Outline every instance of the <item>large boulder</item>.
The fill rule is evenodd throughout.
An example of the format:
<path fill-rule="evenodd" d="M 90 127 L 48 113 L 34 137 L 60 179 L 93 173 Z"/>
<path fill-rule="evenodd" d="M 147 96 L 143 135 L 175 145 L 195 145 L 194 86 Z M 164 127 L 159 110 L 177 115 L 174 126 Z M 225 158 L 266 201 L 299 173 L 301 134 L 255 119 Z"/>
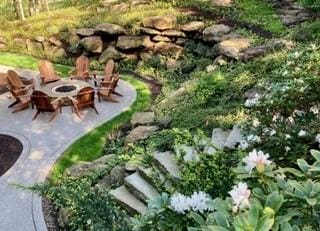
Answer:
<path fill-rule="evenodd" d="M 93 36 L 94 34 L 94 30 L 91 28 L 81 28 L 76 30 L 76 34 L 80 36 L 85 37 Z"/>
<path fill-rule="evenodd" d="M 150 35 L 161 35 L 161 32 L 157 30 L 150 28 L 143 27 L 139 27 L 138 30 L 141 32 L 139 33 Z"/>
<path fill-rule="evenodd" d="M 181 31 L 177 30 L 172 30 L 173 29 L 169 30 L 166 30 L 161 33 L 163 36 L 174 37 L 184 37 L 182 38 L 186 37 L 185 33 Z"/>
<path fill-rule="evenodd" d="M 165 36 L 157 35 L 151 39 L 154 41 L 157 42 L 171 42 L 171 39 Z"/>
<path fill-rule="evenodd" d="M 26 49 L 26 40 L 22 38 L 14 38 L 13 41 L 14 46 L 18 48 L 25 49 Z"/>
<path fill-rule="evenodd" d="M 177 58 L 182 55 L 183 51 L 183 47 L 180 46 L 172 43 L 164 42 L 159 42 L 154 45 L 154 50 L 157 54 L 158 53 L 165 55 L 169 55 L 173 56 Z"/>
<path fill-rule="evenodd" d="M 196 32 L 200 31 L 205 27 L 205 23 L 202 21 L 191 21 L 191 22 L 181 25 L 181 27 L 180 27 L 182 31 L 187 32 Z"/>
<path fill-rule="evenodd" d="M 40 42 L 33 40 L 27 39 L 26 42 L 26 44 L 28 52 L 32 53 L 36 53 L 40 51 L 43 51 L 43 44 Z"/>
<path fill-rule="evenodd" d="M 222 24 L 216 24 L 218 25 L 213 25 L 203 30 L 203 40 L 206 41 L 211 42 L 216 41 L 214 42 L 220 41 L 223 36 L 229 33 L 232 29 L 232 28 L 226 25 Z"/>
<path fill-rule="evenodd" d="M 149 47 L 151 43 L 150 38 L 151 37 L 144 35 L 146 36 L 119 36 L 117 42 L 116 46 L 121 49 L 124 50 L 138 49 L 142 48 Z"/>
<path fill-rule="evenodd" d="M 77 34 L 75 29 L 71 30 L 69 30 L 66 35 L 65 37 L 65 41 L 72 47 L 76 47 L 79 43 L 81 39 L 80 38 Z"/>
<path fill-rule="evenodd" d="M 5 38 L 4 37 L 0 37 L 0 49 L 5 49 L 7 45 L 7 42 Z"/>
<path fill-rule="evenodd" d="M 116 49 L 114 46 L 111 45 L 107 47 L 100 56 L 99 58 L 99 62 L 101 63 L 105 63 L 109 60 L 111 59 L 116 60 L 120 60 L 126 58 L 126 55 Z"/>
<path fill-rule="evenodd" d="M 232 6 L 233 2 L 233 0 L 212 0 L 211 2 L 213 6 L 225 7 L 229 7 Z"/>
<path fill-rule="evenodd" d="M 157 126 L 138 126 L 129 133 L 129 134 L 126 138 L 126 143 L 133 143 L 140 140 L 146 139 L 152 135 L 155 132 L 159 129 Z"/>
<path fill-rule="evenodd" d="M 63 46 L 63 42 L 58 38 L 55 36 L 50 36 L 48 40 L 50 44 L 57 47 L 61 47 Z"/>
<path fill-rule="evenodd" d="M 60 47 L 54 47 L 51 51 L 53 57 L 56 58 L 63 58 L 67 57 L 67 54 L 64 48 Z"/>
<path fill-rule="evenodd" d="M 126 33 L 125 29 L 122 27 L 116 24 L 108 23 L 103 23 L 105 24 L 101 24 L 97 25 L 94 31 L 99 34 L 114 35 L 121 35 Z"/>
<path fill-rule="evenodd" d="M 155 113 L 153 112 L 138 112 L 133 114 L 131 121 L 132 126 L 141 125 L 145 125 L 153 123 L 155 120 Z"/>
<path fill-rule="evenodd" d="M 100 36 L 89 36 L 91 37 L 87 37 L 83 38 L 80 42 L 80 46 L 81 44 L 85 49 L 87 51 L 93 53 L 101 53 L 103 48 L 103 44 L 102 40 Z"/>
<path fill-rule="evenodd" d="M 218 44 L 218 46 L 220 54 L 233 58 L 238 59 L 240 58 L 242 54 L 240 53 L 250 47 L 250 40 L 246 38 L 241 38 L 239 39 L 232 39 L 223 41 Z"/>
<path fill-rule="evenodd" d="M 162 30 L 171 29 L 175 27 L 177 20 L 175 16 L 173 15 L 165 15 L 161 16 L 156 16 L 148 17 L 143 19 L 143 26 L 145 27 L 154 28 L 160 30 Z"/>

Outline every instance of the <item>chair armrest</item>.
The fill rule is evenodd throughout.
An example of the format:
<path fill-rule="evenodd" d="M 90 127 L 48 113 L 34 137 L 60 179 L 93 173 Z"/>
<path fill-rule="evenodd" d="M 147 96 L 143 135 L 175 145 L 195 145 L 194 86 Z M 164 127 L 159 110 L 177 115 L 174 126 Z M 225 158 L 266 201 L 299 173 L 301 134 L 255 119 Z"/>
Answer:
<path fill-rule="evenodd" d="M 32 95 L 26 94 L 24 95 L 22 95 L 15 97 L 18 98 L 30 97 Z"/>
<path fill-rule="evenodd" d="M 72 101 L 72 102 L 77 103 L 79 102 L 74 98 L 70 96 L 66 97 Z"/>
<path fill-rule="evenodd" d="M 52 101 L 51 100 L 51 104 L 54 104 L 58 102 L 62 102 L 61 101 L 63 97 L 58 97 L 58 98 Z"/>

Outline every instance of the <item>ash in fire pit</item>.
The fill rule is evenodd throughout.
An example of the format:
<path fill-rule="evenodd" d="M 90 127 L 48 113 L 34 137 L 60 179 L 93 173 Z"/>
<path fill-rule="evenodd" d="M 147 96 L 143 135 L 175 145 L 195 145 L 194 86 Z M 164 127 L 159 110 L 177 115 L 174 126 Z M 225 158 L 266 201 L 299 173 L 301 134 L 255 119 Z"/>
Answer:
<path fill-rule="evenodd" d="M 73 91 L 77 89 L 77 87 L 72 85 L 68 85 L 66 86 L 61 86 L 56 88 L 55 90 L 56 92 L 60 92 L 64 93 Z"/>

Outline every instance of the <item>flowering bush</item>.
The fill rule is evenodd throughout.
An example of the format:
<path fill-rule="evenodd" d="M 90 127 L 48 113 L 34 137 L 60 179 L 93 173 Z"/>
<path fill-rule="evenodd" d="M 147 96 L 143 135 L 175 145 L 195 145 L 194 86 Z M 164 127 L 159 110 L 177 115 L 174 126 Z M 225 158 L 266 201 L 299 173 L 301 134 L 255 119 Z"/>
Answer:
<path fill-rule="evenodd" d="M 319 116 L 320 108 L 320 96 L 318 93 L 318 87 L 320 83 L 319 75 L 320 69 L 316 63 L 320 63 L 320 48 L 314 44 L 303 49 L 297 48 L 289 53 L 283 62 L 283 65 L 270 72 L 270 79 L 263 79 L 258 84 L 259 87 L 264 89 L 264 92 L 254 104 L 250 104 L 249 112 L 251 119 L 245 126 L 248 136 L 247 140 L 251 146 L 261 149 L 269 153 L 278 164 L 285 166 L 294 164 L 297 159 L 301 157 L 308 159 L 308 151 L 312 148 L 318 148 L 318 140 L 316 138 L 320 130 Z"/>
<path fill-rule="evenodd" d="M 267 155 L 263 153 L 255 151 L 243 160 L 235 170 L 238 175 L 239 183 L 235 185 L 229 193 L 231 197 L 224 199 L 219 198 L 211 199 L 205 194 L 201 193 L 194 193 L 195 197 L 201 198 L 195 200 L 197 205 L 202 209 L 194 209 L 189 200 L 194 196 L 188 197 L 181 194 L 175 194 L 170 198 L 165 194 L 155 201 L 164 201 L 160 198 L 165 198 L 166 202 L 152 207 L 153 218 L 156 217 L 161 218 L 171 216 L 176 220 L 175 229 L 164 229 L 158 227 L 159 223 L 154 223 L 150 220 L 150 209 L 146 214 L 134 219 L 135 230 L 145 230 L 146 224 L 151 231 L 154 224 L 160 230 L 188 230 L 192 231 L 201 230 L 217 230 L 222 231 L 233 230 L 246 231 L 253 230 L 257 231 L 280 230 L 320 230 L 320 183 L 318 182 L 320 170 L 320 151 L 311 150 L 311 154 L 315 160 L 312 165 L 300 158 L 297 162 L 299 169 L 277 167 L 274 162 L 270 162 Z M 252 163 L 253 168 L 247 169 L 249 157 L 259 156 L 258 161 L 254 157 Z M 155 203 L 150 202 L 149 207 Z M 206 206 L 202 202 L 207 201 Z"/>

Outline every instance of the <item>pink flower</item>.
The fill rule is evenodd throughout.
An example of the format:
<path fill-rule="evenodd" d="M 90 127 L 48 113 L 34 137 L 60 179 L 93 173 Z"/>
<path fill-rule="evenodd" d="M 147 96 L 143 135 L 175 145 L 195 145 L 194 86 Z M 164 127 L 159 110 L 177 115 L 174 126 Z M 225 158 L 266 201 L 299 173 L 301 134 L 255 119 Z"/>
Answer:
<path fill-rule="evenodd" d="M 262 173 L 264 170 L 264 166 L 266 165 L 270 165 L 272 161 L 268 160 L 269 156 L 269 154 L 265 154 L 261 151 L 257 151 L 255 148 L 253 151 L 249 153 L 249 155 L 244 158 L 243 157 L 243 162 L 247 163 L 246 164 L 245 169 L 251 174 L 252 171 L 255 167 L 259 173 Z"/>
<path fill-rule="evenodd" d="M 247 184 L 242 182 L 240 182 L 236 185 L 234 185 L 232 189 L 229 193 L 233 201 L 234 206 L 233 207 L 233 212 L 237 212 L 239 208 L 242 209 L 250 207 L 249 198 L 251 194 L 251 192 L 248 188 Z"/>

